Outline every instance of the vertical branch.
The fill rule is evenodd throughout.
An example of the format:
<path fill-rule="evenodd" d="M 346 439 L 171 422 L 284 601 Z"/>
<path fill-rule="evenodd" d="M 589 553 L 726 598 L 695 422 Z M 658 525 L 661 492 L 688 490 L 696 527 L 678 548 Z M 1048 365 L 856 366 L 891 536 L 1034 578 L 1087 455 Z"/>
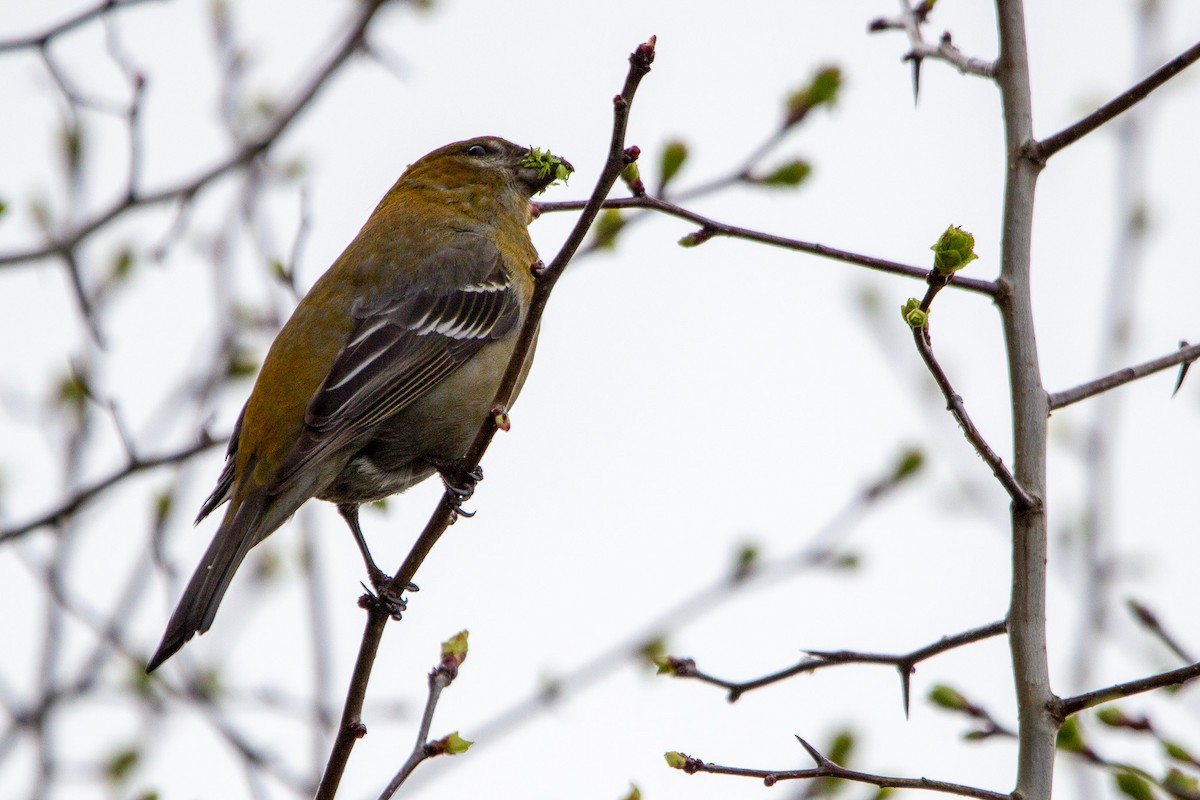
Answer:
<path fill-rule="evenodd" d="M 1057 724 L 1047 706 L 1054 699 L 1050 688 L 1046 638 L 1046 567 L 1048 542 L 1045 506 L 1048 399 L 1041 380 L 1031 298 L 1031 242 L 1034 195 L 1039 166 L 1027 153 L 1033 139 L 1030 84 L 1022 0 L 996 0 L 1000 41 L 997 78 L 1001 93 L 1006 139 L 1007 168 L 1004 205 L 1001 283 L 1006 292 L 998 299 L 1008 358 L 1014 434 L 1014 462 L 1017 480 L 1036 501 L 1033 505 L 1012 503 L 1012 581 L 1009 627 L 1019 724 L 1019 745 L 1016 793 L 1027 800 L 1043 800 L 1051 796 Z"/>

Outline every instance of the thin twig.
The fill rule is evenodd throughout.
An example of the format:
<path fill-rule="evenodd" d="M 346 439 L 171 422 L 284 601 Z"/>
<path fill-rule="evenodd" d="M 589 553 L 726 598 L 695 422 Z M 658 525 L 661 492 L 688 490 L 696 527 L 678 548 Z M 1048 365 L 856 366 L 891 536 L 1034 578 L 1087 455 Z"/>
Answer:
<path fill-rule="evenodd" d="M 199 442 L 179 450 L 154 457 L 130 460 L 125 466 L 104 478 L 76 491 L 56 507 L 32 519 L 5 529 L 0 529 L 0 544 L 20 537 L 37 529 L 54 524 L 70 516 L 102 492 L 138 473 L 161 466 L 184 461 L 215 446 L 225 444 L 229 437 L 211 438 L 204 432 Z"/>
<path fill-rule="evenodd" d="M 913 789 L 931 791 L 985 800 L 1012 800 L 1012 795 L 970 786 L 925 778 L 906 778 L 865 773 L 841 767 L 823 755 L 798 735 L 798 740 L 817 764 L 816 768 L 774 771 L 723 766 L 707 762 L 679 753 L 682 762 L 676 767 L 689 774 L 706 773 L 760 778 L 768 787 L 784 780 L 805 780 L 831 778 L 873 785 L 882 788 Z"/>
<path fill-rule="evenodd" d="M 1144 99 L 1184 69 L 1200 59 L 1200 41 L 1135 85 L 1087 116 L 1057 133 L 1042 140 L 1029 142 L 1026 153 L 1036 161 L 1043 163 L 1056 153 L 1098 128 Z"/>
<path fill-rule="evenodd" d="M 1051 709 L 1060 721 L 1082 710 L 1123 698 L 1166 687 L 1180 685 L 1200 676 L 1200 661 L 1177 669 L 1140 679 L 1110 686 L 1072 697 L 1059 699 Z"/>
<path fill-rule="evenodd" d="M 668 201 L 648 196 L 606 200 L 603 208 L 644 208 L 693 222 L 700 226 L 700 231 L 694 235 L 702 240 L 716 235 L 761 243 L 855 264 L 886 273 L 921 279 L 928 277 L 928 269 L 843 250 L 825 245 L 771 234 L 720 222 L 694 212 Z M 1002 289 L 996 282 L 962 277 L 956 277 L 951 286 L 996 298 L 1002 294 Z M 583 206 L 582 200 L 538 204 L 543 212 L 575 210 Z"/>
<path fill-rule="evenodd" d="M 116 11 L 148 1 L 146 0 L 105 0 L 100 3 L 50 27 L 42 33 L 21 37 L 16 37 L 0 41 L 0 53 L 13 50 L 35 48 L 43 48 L 56 38 L 97 18 L 105 16 L 110 12 Z"/>
<path fill-rule="evenodd" d="M 420 763 L 439 753 L 430 747 L 428 740 L 434 714 L 442 691 L 450 685 L 456 676 L 456 671 L 443 664 L 431 671 L 428 682 L 429 688 L 427 699 L 418 730 L 414 747 L 408 758 L 379 796 L 379 800 L 389 800 L 413 772 Z"/>
<path fill-rule="evenodd" d="M 1049 411 L 1056 410 L 1130 382 L 1177 365 L 1194 361 L 1200 358 L 1200 344 L 1182 347 L 1174 353 L 1119 370 L 1079 386 L 1049 395 Z"/>
<path fill-rule="evenodd" d="M 1142 626 L 1158 639 L 1169 649 L 1184 662 L 1190 663 L 1198 660 L 1162 625 L 1157 614 L 1137 600 L 1131 599 L 1127 601 L 1128 608 Z"/>
<path fill-rule="evenodd" d="M 630 107 L 641 79 L 649 72 L 654 56 L 654 40 L 652 36 L 650 41 L 639 46 L 630 57 L 630 67 L 621 93 L 614 98 L 614 119 L 608 159 L 584 212 L 549 266 L 531 265 L 536 277 L 534 294 L 506 372 L 493 404 L 495 410 L 487 416 L 467 455 L 459 463 L 468 473 L 476 468 L 498 428 L 496 417 L 509 406 L 523 364 L 530 349 L 551 289 L 580 245 L 627 160 L 624 143 Z M 368 617 L 342 717 L 316 800 L 333 800 L 354 744 L 365 732 L 361 714 L 367 686 L 382 635 L 390 615 L 384 606 L 369 596 L 363 597 Z M 427 524 L 388 586 L 396 596 L 409 584 L 434 545 L 457 516 L 456 498 L 448 490 L 443 495 Z"/>
<path fill-rule="evenodd" d="M 947 402 L 947 406 L 958 422 L 965 436 L 1010 496 L 1017 507 L 1025 509 L 1034 508 L 1039 504 L 1018 481 L 1000 457 L 989 445 L 968 414 L 962 397 L 955 391 L 946 374 L 934 355 L 927 337 L 928 328 L 913 328 L 913 338 L 917 349 Z"/>
<path fill-rule="evenodd" d="M 385 0 L 371 0 L 359 6 L 359 11 L 335 51 L 296 92 L 292 98 L 261 132 L 221 160 L 188 180 L 152 192 L 135 193 L 132 186 L 110 206 L 45 244 L 25 250 L 0 253 L 0 267 L 17 265 L 71 251 L 96 232 L 133 209 L 191 198 L 225 174 L 248 165 L 271 148 L 322 88 L 348 59 L 360 49 L 367 27 Z"/>
<path fill-rule="evenodd" d="M 918 663 L 955 648 L 1004 634 L 1008 628 L 1005 620 L 996 622 L 943 638 L 933 643 L 904 654 L 889 654 L 869 653 L 845 650 L 837 651 L 806 651 L 808 657 L 791 667 L 749 681 L 733 682 L 711 676 L 697 669 L 693 659 L 667 659 L 674 676 L 693 679 L 727 689 L 729 702 L 734 702 L 747 692 L 773 684 L 800 674 L 814 672 L 823 668 L 848 664 L 882 664 L 896 666 L 901 678 L 903 703 L 906 717 L 909 711 L 910 681 Z"/>

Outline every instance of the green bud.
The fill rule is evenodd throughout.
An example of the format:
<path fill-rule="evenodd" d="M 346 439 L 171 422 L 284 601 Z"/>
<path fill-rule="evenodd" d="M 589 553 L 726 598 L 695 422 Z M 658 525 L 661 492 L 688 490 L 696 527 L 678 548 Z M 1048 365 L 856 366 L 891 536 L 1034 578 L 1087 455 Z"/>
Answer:
<path fill-rule="evenodd" d="M 665 637 L 661 636 L 657 636 L 646 641 L 639 649 L 639 656 L 648 663 L 656 666 L 660 666 L 660 660 L 667 654 L 667 646 Z"/>
<path fill-rule="evenodd" d="M 441 644 L 441 656 L 444 661 L 451 658 L 457 665 L 461 665 L 465 660 L 468 650 L 468 637 L 469 633 L 467 630 L 463 630 Z"/>
<path fill-rule="evenodd" d="M 632 161 L 623 168 L 621 174 L 621 178 L 634 196 L 640 196 L 645 194 L 645 187 L 641 180 L 639 167 L 637 161 Z"/>
<path fill-rule="evenodd" d="M 635 785 L 631 784 L 629 793 L 622 798 L 622 800 L 641 800 L 641 796 L 640 789 Z"/>
<path fill-rule="evenodd" d="M 952 225 L 946 229 L 937 242 L 930 249 L 935 253 L 934 262 L 934 267 L 940 275 L 947 276 L 965 267 L 978 257 L 974 252 L 975 239 L 971 233 L 964 231 L 961 227 Z"/>
<path fill-rule="evenodd" d="M 670 751 L 664 754 L 664 757 L 669 767 L 675 769 L 681 769 L 686 765 L 688 760 L 685 755 L 677 751 Z"/>
<path fill-rule="evenodd" d="M 454 755 L 465 753 L 475 742 L 463 739 L 456 731 L 445 737 L 443 741 L 445 742 L 444 750 L 447 754 Z"/>
<path fill-rule="evenodd" d="M 915 298 L 910 298 L 901 308 L 902 317 L 909 326 L 914 329 L 925 328 L 928 323 L 928 313 L 920 309 L 921 302 Z"/>

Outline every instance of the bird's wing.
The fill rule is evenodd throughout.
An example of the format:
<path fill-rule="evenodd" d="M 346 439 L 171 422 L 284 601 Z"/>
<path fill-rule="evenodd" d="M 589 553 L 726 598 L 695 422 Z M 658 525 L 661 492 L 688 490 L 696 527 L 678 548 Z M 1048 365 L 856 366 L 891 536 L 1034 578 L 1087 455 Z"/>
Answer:
<path fill-rule="evenodd" d="M 471 247 L 447 249 L 435 257 L 441 285 L 427 286 L 408 284 L 388 297 L 375 297 L 355 310 L 355 325 L 325 380 L 307 407 L 304 431 L 277 474 L 272 490 L 280 493 L 309 464 L 363 440 L 382 422 L 403 410 L 476 354 L 485 344 L 512 331 L 520 320 L 519 297 L 502 265 L 500 252 L 484 239 L 477 239 Z"/>

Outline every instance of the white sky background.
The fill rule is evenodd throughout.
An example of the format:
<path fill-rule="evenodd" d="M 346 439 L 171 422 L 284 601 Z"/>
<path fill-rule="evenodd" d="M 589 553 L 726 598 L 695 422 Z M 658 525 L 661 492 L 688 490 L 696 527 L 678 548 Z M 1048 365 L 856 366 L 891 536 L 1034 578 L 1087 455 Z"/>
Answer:
<path fill-rule="evenodd" d="M 519 698 L 604 651 L 725 572 L 740 541 L 759 542 L 767 559 L 797 550 L 910 443 L 925 447 L 930 465 L 919 481 L 863 518 L 846 544 L 864 560 L 855 574 L 812 572 L 739 598 L 670 637 L 670 650 L 723 677 L 748 678 L 793 664 L 805 648 L 902 652 L 1004 616 L 1009 584 L 1006 498 L 945 411 L 896 312 L 923 285 L 797 254 L 721 239 L 687 251 L 674 244 L 691 227 L 665 218 L 628 230 L 614 255 L 582 260 L 558 286 L 545 318 L 536 363 L 512 420 L 483 461 L 487 476 L 470 505 L 479 516 L 453 526 L 421 570 L 409 616 L 386 632 L 365 715 L 370 734 L 355 747 L 341 797 L 372 797 L 407 754 L 439 641 L 470 628 L 471 655 L 438 709 L 433 733 L 472 732 Z M 868 20 L 895 12 L 895 3 L 718 2 L 489 3 L 441 0 L 431 14 L 392 8 L 375 25 L 372 41 L 401 65 L 401 77 L 364 58 L 342 74 L 282 140 L 276 154 L 305 162 L 313 223 L 298 270 L 305 287 L 335 258 L 406 164 L 446 142 L 486 133 L 552 149 L 578 168 L 569 186 L 550 189 L 548 201 L 586 196 L 602 162 L 628 52 L 655 33 L 659 54 L 636 99 L 627 141 L 641 146 L 649 178 L 664 141 L 681 135 L 692 147 L 680 184 L 697 183 L 735 166 L 779 121 L 784 97 L 827 62 L 841 66 L 846 83 L 836 109 L 816 113 L 766 163 L 802 156 L 814 164 L 813 178 L 798 191 L 734 190 L 694 205 L 720 220 L 915 264 L 930 264 L 929 244 L 952 222 L 975 232 L 980 259 L 968 273 L 991 279 L 998 269 L 1003 144 L 997 91 L 990 83 L 929 62 L 915 109 L 901 34 L 867 35 Z M 726 702 L 720 691 L 627 666 L 584 694 L 572 695 L 515 734 L 420 768 L 410 797 L 620 797 L 634 781 L 648 798 L 736 798 L 796 792 L 745 780 L 667 770 L 661 753 L 675 749 L 722 764 L 785 770 L 809 765 L 792 734 L 820 743 L 846 724 L 861 735 L 856 768 L 1011 789 L 1016 749 L 1010 742 L 960 743 L 965 721 L 930 708 L 922 696 L 935 682 L 951 682 L 1010 724 L 1015 720 L 1006 644 L 997 639 L 923 664 L 914 679 L 912 718 L 904 720 L 894 671 L 879 666 L 832 669 Z M 1141 597 L 1194 648 L 1198 543 L 1195 505 L 1200 393 L 1193 380 L 1171 401 L 1172 371 L 1124 389 L 1116 516 L 1121 564 L 1116 595 Z M 1093 378 L 1112 239 L 1115 137 L 1102 131 L 1054 158 L 1038 185 L 1034 289 L 1045 384 L 1055 391 Z M 101 384 L 116 400 L 147 455 L 193 441 L 198 420 L 163 418 L 165 396 L 205 349 L 213 286 L 200 245 L 222 223 L 232 183 L 201 199 L 186 238 L 162 266 L 146 266 L 106 319 L 109 348 Z M 0 269 L 0 526 L 39 514 L 59 497 L 49 388 L 87 341 L 57 265 Z M 1200 180 L 1200 91 L 1194 69 L 1147 103 L 1151 232 L 1129 360 L 1145 361 L 1196 337 L 1200 279 L 1194 242 Z M 226 148 L 218 125 L 206 2 L 150 3 L 119 15 L 125 46 L 150 77 L 144 186 L 158 187 L 195 174 Z M 1133 81 L 1130 2 L 1029 4 L 1036 134 L 1051 135 Z M 227 683 L 307 691 L 309 642 L 300 582 L 255 588 L 247 563 L 209 634 L 190 642 L 182 657 L 221 669 Z M 6 121 L 0 128 L 0 252 L 31 242 L 28 198 L 61 195 L 53 132 L 58 115 L 35 58 L 0 58 Z M 977 295 L 946 290 L 934 302 L 933 347 L 990 443 L 1011 463 L 1004 359 L 997 314 Z M 326 52 L 348 3 L 236 2 L 237 32 L 253 57 L 248 85 L 278 99 Z M 129 791 L 158 787 L 167 799 L 249 797 L 240 765 L 196 713 L 169 714 Z M 359 558 L 332 506 L 314 503 L 269 541 L 294 576 L 303 520 L 317 525 L 333 634 L 333 699 L 339 709 L 361 629 Z M 106 608 L 145 541 L 150 493 L 168 480 L 153 474 L 83 514 L 89 534 L 71 573 L 77 593 Z M 24 561 L 0 549 L 0 681 L 19 696 L 35 684 L 42 594 Z M 1086 403 L 1054 415 L 1050 507 L 1056 533 L 1077 523 L 1083 491 L 1076 439 L 1092 412 Z M 138 737 L 147 720 L 117 703 L 91 703 L 59 731 L 64 752 L 101 756 Z M 397 565 L 437 499 L 433 481 L 363 518 L 380 565 Z M 1074 570 L 1060 547 L 1052 554 L 1051 655 L 1056 690 L 1064 695 L 1080 608 Z M 217 451 L 199 461 L 170 528 L 169 548 L 189 574 L 218 523 L 189 524 L 221 468 Z M 1107 684 L 1176 665 L 1120 613 L 1095 678 Z M 991 59 L 996 51 L 992 3 L 943 0 L 929 33 L 948 28 L 965 53 Z M 118 84 L 95 25 L 57 49 L 75 78 L 99 93 Z M 0 5 L 0 38 L 40 29 L 83 5 L 49 2 Z M 96 130 L 95 148 L 111 148 L 110 174 L 88 175 L 92 209 L 106 206 L 125 169 L 126 146 L 114 127 Z M 293 725 L 246 726 L 297 771 L 310 769 L 310 741 Z M 148 656 L 180 590 L 159 580 L 132 628 Z M 286 312 L 289 298 L 265 280 L 260 256 L 246 247 L 237 259 L 239 291 Z M 1169 1 L 1162 53 L 1170 57 L 1200 37 L 1200 7 Z M 1178 739 L 1200 750 L 1195 693 L 1182 693 L 1160 718 Z M 285 258 L 299 219 L 297 190 L 272 198 L 276 237 Z M 26 796 L 32 761 L 25 751 L 0 768 L 0 797 Z M 119 226 L 140 247 L 159 238 L 171 215 L 159 211 Z M 548 260 L 571 222 L 565 215 L 536 221 L 533 239 Z M 228 430 L 250 382 L 226 393 L 213 430 Z M 88 466 L 99 477 L 122 461 L 115 435 L 109 457 Z M 82 782 L 66 797 L 111 797 L 106 787 Z M 21 543 L 30 558 L 49 552 L 44 531 Z M 97 265 L 121 238 L 97 243 Z"/>

